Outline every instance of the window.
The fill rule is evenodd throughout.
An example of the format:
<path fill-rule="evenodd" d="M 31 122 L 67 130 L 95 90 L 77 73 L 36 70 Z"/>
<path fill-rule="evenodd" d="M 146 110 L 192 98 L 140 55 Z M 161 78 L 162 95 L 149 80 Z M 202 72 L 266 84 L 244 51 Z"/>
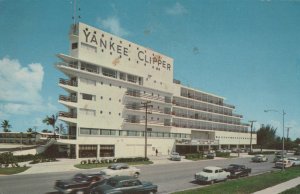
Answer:
<path fill-rule="evenodd" d="M 97 96 L 89 94 L 81 93 L 82 97 L 82 99 L 87 100 L 95 101 L 96 97 Z"/>
<path fill-rule="evenodd" d="M 114 152 L 115 146 L 113 145 L 100 145 L 100 157 L 114 157 L 115 153 Z"/>
<path fill-rule="evenodd" d="M 77 43 L 72 43 L 72 49 L 77 49 L 78 47 L 78 43 L 76 42 Z"/>
<path fill-rule="evenodd" d="M 117 78 L 117 72 L 111 69 L 106 68 L 102 68 L 102 74 L 105 76 L 116 78 Z"/>
<path fill-rule="evenodd" d="M 79 109 L 80 113 L 80 114 L 88 116 L 95 116 L 96 115 L 96 111 L 91 109 L 87 109 L 81 108 Z"/>

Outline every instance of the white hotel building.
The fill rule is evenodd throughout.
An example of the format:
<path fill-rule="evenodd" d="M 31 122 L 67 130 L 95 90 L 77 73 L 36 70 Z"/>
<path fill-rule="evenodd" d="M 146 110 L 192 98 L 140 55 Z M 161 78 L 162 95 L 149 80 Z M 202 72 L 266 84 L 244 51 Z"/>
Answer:
<path fill-rule="evenodd" d="M 174 150 L 185 152 L 213 148 L 250 147 L 250 134 L 248 130 L 249 125 L 241 122 L 242 115 L 233 114 L 235 107 L 224 103 L 224 98 L 182 85 L 179 81 L 173 79 L 173 59 L 154 51 L 82 23 L 71 26 L 70 35 L 70 55 L 60 54 L 56 55 L 62 60 L 55 66 L 66 75 L 66 79 L 59 79 L 59 86 L 65 90 L 65 94 L 59 96 L 59 103 L 65 105 L 66 111 L 59 112 L 59 119 L 69 125 L 69 134 L 60 138 L 56 143 L 68 149 L 72 157 L 80 158 L 107 157 L 127 157 L 144 156 L 145 144 L 145 109 L 141 102 L 151 101 L 147 118 L 147 155 L 154 155 L 156 148 L 160 154 L 165 155 Z M 252 144 L 256 144 L 256 134 L 252 134 Z"/>

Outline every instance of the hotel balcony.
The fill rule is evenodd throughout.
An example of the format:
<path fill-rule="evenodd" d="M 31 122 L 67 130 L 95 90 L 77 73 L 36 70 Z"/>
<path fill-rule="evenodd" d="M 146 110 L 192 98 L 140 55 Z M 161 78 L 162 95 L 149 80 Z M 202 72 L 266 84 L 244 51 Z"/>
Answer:
<path fill-rule="evenodd" d="M 148 111 L 149 111 L 153 114 L 161 114 L 168 115 L 170 118 L 171 114 L 171 110 L 169 108 L 165 109 L 159 109 L 149 108 Z M 142 111 L 143 113 L 145 112 L 145 108 L 141 105 L 137 104 L 133 104 L 129 103 L 130 104 L 126 104 L 125 107 L 126 109 L 138 111 Z"/>
<path fill-rule="evenodd" d="M 70 102 L 77 102 L 77 97 L 75 96 L 70 96 L 60 95 L 59 98 L 59 100 Z"/>
<path fill-rule="evenodd" d="M 75 95 L 66 96 L 64 95 L 60 95 L 59 98 L 59 103 L 63 104 L 64 105 L 70 107 L 72 107 L 76 108 L 77 106 L 77 96 Z"/>
<path fill-rule="evenodd" d="M 147 123 L 148 126 L 152 126 L 150 125 L 156 126 L 160 126 L 171 127 L 171 123 L 169 122 L 164 122 L 153 120 L 148 120 Z M 132 124 L 136 124 L 145 125 L 145 120 L 143 119 L 125 119 L 124 122 L 127 123 Z"/>
<path fill-rule="evenodd" d="M 75 113 L 61 111 L 60 110 L 58 115 L 60 120 L 67 121 L 65 122 L 76 123 L 77 121 L 77 114 Z"/>
<path fill-rule="evenodd" d="M 155 102 L 166 103 L 171 105 L 171 98 L 169 98 L 161 96 L 154 96 L 151 94 L 146 93 L 146 94 L 140 92 L 134 91 L 128 91 L 124 94 L 127 96 L 136 97 L 134 98 L 139 98 L 152 101 Z"/>
<path fill-rule="evenodd" d="M 61 78 L 59 80 L 59 84 L 70 86 L 72 86 L 77 87 L 78 85 L 78 84 L 77 80 L 73 79 L 67 80 L 69 79 L 65 79 Z"/>

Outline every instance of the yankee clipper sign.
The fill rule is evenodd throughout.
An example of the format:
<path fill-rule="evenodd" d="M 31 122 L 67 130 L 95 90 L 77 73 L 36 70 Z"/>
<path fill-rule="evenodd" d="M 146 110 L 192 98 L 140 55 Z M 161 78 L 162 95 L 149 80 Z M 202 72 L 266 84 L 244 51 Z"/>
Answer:
<path fill-rule="evenodd" d="M 137 63 L 141 64 L 150 65 L 157 70 L 171 71 L 172 67 L 172 59 L 169 58 L 149 49 L 143 48 L 145 47 L 140 46 L 118 37 L 102 31 L 98 29 L 88 26 L 80 22 L 79 34 L 81 37 L 81 42 L 90 46 L 103 53 L 108 51 L 112 55 L 118 55 L 120 59 L 124 57 L 128 59 L 132 63 Z"/>

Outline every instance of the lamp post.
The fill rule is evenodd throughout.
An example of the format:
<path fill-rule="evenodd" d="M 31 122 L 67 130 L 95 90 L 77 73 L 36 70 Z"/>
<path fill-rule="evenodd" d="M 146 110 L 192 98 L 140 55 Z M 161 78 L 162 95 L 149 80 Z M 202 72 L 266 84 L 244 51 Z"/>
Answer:
<path fill-rule="evenodd" d="M 282 123 L 283 127 L 282 130 L 283 128 L 282 143 L 282 155 L 281 153 L 282 157 L 282 172 L 284 169 L 284 160 L 283 162 L 284 154 L 284 136 L 285 138 L 284 133 L 284 125 L 285 115 L 286 113 L 283 109 L 281 113 L 281 111 L 270 109 L 272 110 L 264 110 L 264 112 L 276 112 L 280 114 L 282 114 Z"/>
<path fill-rule="evenodd" d="M 151 101 L 144 101 L 146 102 L 141 102 L 141 103 L 145 109 L 145 148 L 144 153 L 145 151 L 145 159 L 147 159 L 147 130 L 148 132 L 147 123 L 147 115 L 150 114 L 152 114 L 148 112 L 148 108 L 153 107 L 154 106 L 150 105 Z"/>
<path fill-rule="evenodd" d="M 251 123 L 251 128 L 250 141 L 250 154 L 252 151 L 252 133 L 253 127 L 253 123 L 257 121 L 253 120 L 250 120 L 249 122 Z"/>

